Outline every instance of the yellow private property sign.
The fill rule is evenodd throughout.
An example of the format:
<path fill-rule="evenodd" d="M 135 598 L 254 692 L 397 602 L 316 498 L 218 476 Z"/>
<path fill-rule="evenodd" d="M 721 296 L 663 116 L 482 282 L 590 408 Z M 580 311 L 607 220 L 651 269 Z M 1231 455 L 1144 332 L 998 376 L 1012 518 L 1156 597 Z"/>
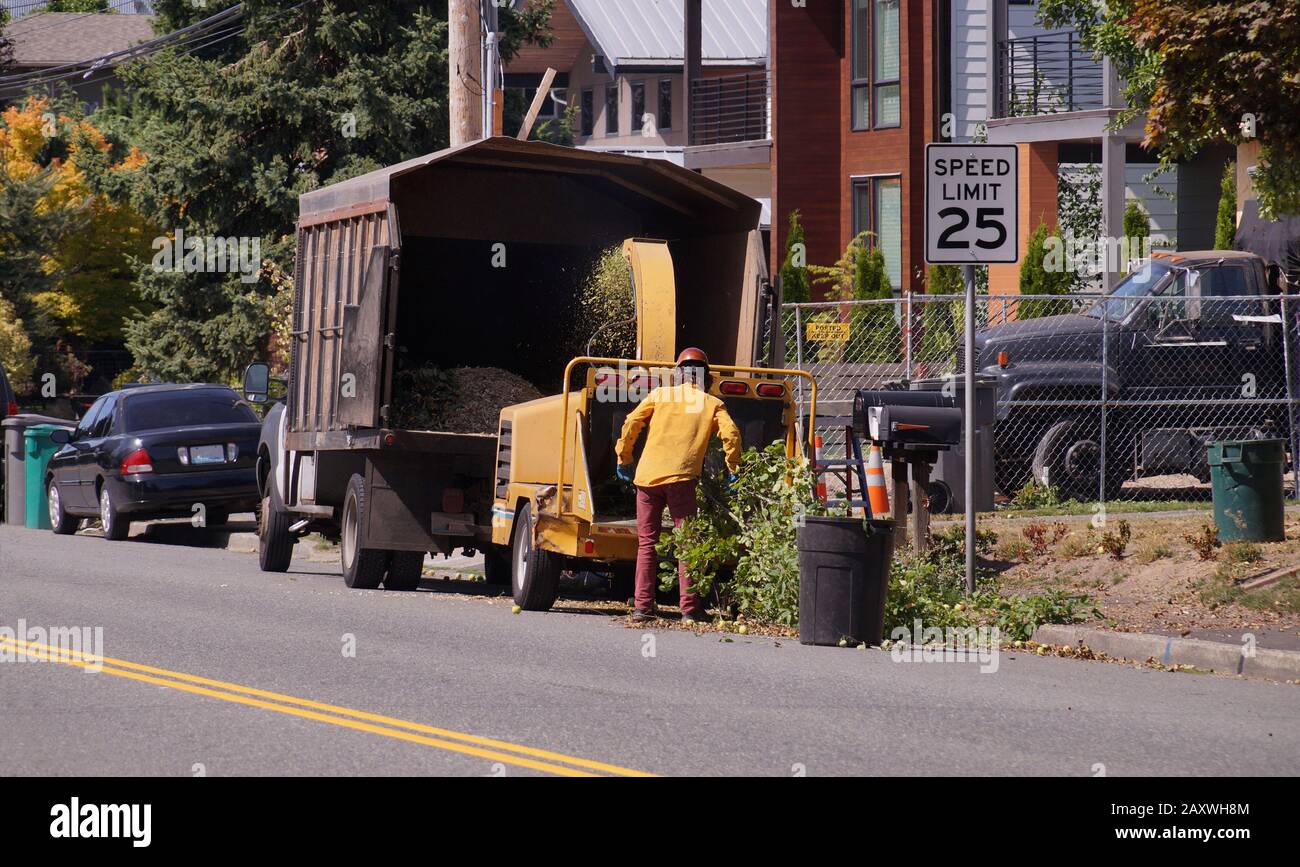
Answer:
<path fill-rule="evenodd" d="M 806 339 L 810 342 L 848 342 L 850 333 L 850 324 L 846 322 L 809 322 L 807 326 Z"/>

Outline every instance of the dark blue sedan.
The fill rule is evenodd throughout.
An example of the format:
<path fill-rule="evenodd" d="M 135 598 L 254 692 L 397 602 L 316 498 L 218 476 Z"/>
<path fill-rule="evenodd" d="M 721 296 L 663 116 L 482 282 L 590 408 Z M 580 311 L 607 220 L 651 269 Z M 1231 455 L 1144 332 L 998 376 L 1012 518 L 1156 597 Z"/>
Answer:
<path fill-rule="evenodd" d="M 260 424 L 257 415 L 239 395 L 228 387 L 209 385 L 160 385 L 129 388 L 102 395 L 87 412 L 74 431 L 57 431 L 53 437 L 64 446 L 52 457 L 45 482 L 50 519 L 55 534 L 73 534 L 83 517 L 99 517 L 108 540 L 126 539 L 131 521 L 187 516 L 199 526 L 216 526 L 226 522 L 231 512 L 254 511 L 259 499 L 255 466 Z"/>

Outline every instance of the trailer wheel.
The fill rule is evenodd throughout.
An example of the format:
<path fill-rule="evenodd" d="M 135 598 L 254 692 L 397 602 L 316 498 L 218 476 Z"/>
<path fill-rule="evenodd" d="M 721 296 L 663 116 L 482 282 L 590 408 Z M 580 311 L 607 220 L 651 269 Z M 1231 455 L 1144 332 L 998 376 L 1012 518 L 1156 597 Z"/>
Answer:
<path fill-rule="evenodd" d="M 484 574 L 486 583 L 491 586 L 506 586 L 511 584 L 511 553 L 510 548 L 493 544 L 487 544 L 483 550 L 484 562 Z"/>
<path fill-rule="evenodd" d="M 385 590 L 407 592 L 417 590 L 420 581 L 426 552 L 390 551 L 390 560 L 386 577 L 384 579 L 383 586 Z"/>
<path fill-rule="evenodd" d="M 533 532 L 534 522 L 531 503 L 525 503 L 517 512 L 512 548 L 513 598 L 522 609 L 532 611 L 546 611 L 552 607 L 558 595 L 560 577 L 563 566 L 562 558 L 555 554 L 538 548 L 533 543 Z"/>
<path fill-rule="evenodd" d="M 263 497 L 259 511 L 258 534 L 258 546 L 259 566 L 263 572 L 283 573 L 288 570 L 296 540 L 289 531 L 291 524 L 291 516 L 284 510 L 273 481 L 268 480 L 268 494 Z"/>
<path fill-rule="evenodd" d="M 375 589 L 379 587 L 389 564 L 390 552 L 383 550 L 360 548 L 361 528 L 365 524 L 367 503 L 365 480 L 360 474 L 354 474 L 349 481 L 344 503 L 340 549 L 345 583 L 351 589 Z"/>

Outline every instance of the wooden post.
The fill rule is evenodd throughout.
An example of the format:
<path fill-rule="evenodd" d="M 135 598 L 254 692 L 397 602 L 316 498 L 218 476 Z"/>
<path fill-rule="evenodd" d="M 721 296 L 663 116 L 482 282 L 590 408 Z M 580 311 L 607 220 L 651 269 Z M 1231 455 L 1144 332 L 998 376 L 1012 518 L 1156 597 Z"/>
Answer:
<path fill-rule="evenodd" d="M 894 526 L 894 551 L 903 551 L 907 541 L 908 499 L 908 463 L 894 458 L 891 462 L 891 477 L 893 484 L 892 499 L 891 503 Z"/>
<path fill-rule="evenodd" d="M 448 9 L 449 33 L 448 37 L 450 145 L 454 147 L 480 140 L 483 130 L 483 87 L 480 6 L 479 0 L 449 0 Z"/>
<path fill-rule="evenodd" d="M 526 141 L 530 136 L 537 117 L 551 88 L 557 73 L 555 69 L 548 67 L 527 113 L 517 137 L 521 141 Z"/>
<path fill-rule="evenodd" d="M 927 492 L 931 465 L 921 460 L 912 464 L 912 487 L 911 498 L 912 502 L 911 527 L 913 549 L 916 554 L 923 554 L 929 547 L 929 528 L 930 520 Z"/>

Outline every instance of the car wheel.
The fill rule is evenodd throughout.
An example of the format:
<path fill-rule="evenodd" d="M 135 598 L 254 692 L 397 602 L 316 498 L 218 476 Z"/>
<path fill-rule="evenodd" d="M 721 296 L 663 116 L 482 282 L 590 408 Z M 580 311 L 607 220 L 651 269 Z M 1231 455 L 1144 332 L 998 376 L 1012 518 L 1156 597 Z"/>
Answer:
<path fill-rule="evenodd" d="M 101 490 L 99 501 L 99 512 L 105 538 L 111 541 L 122 541 L 128 537 L 130 528 L 130 521 L 118 512 L 112 502 L 110 491 L 108 485 L 104 485 Z"/>
<path fill-rule="evenodd" d="M 366 520 L 367 499 L 365 481 L 359 474 L 354 474 L 349 481 L 343 509 L 340 549 L 344 579 L 347 586 L 353 589 L 375 589 L 379 587 L 387 570 L 390 555 L 388 551 L 359 547 Z"/>
<path fill-rule="evenodd" d="M 291 517 L 283 508 L 272 482 L 267 496 L 263 498 L 259 511 L 258 534 L 258 545 L 259 565 L 262 571 L 284 573 L 289 567 L 296 540 L 290 532 Z"/>
<path fill-rule="evenodd" d="M 70 535 L 76 532 L 81 520 L 68 514 L 64 510 L 61 495 L 55 482 L 51 479 L 47 491 L 47 498 L 49 517 L 53 533 L 61 535 Z"/>
<path fill-rule="evenodd" d="M 386 576 L 383 582 L 384 590 L 406 592 L 417 590 L 422 574 L 425 552 L 390 551 L 390 559 Z"/>
<path fill-rule="evenodd" d="M 491 586 L 499 586 L 503 587 L 511 584 L 511 560 L 509 548 L 489 543 L 483 550 L 484 562 L 484 574 L 486 583 Z"/>
<path fill-rule="evenodd" d="M 512 587 L 514 600 L 522 609 L 532 611 L 546 611 L 552 607 L 558 594 L 563 562 L 559 555 L 537 548 L 533 542 L 534 523 L 531 504 L 525 503 L 519 510 L 515 518 L 512 550 Z"/>

